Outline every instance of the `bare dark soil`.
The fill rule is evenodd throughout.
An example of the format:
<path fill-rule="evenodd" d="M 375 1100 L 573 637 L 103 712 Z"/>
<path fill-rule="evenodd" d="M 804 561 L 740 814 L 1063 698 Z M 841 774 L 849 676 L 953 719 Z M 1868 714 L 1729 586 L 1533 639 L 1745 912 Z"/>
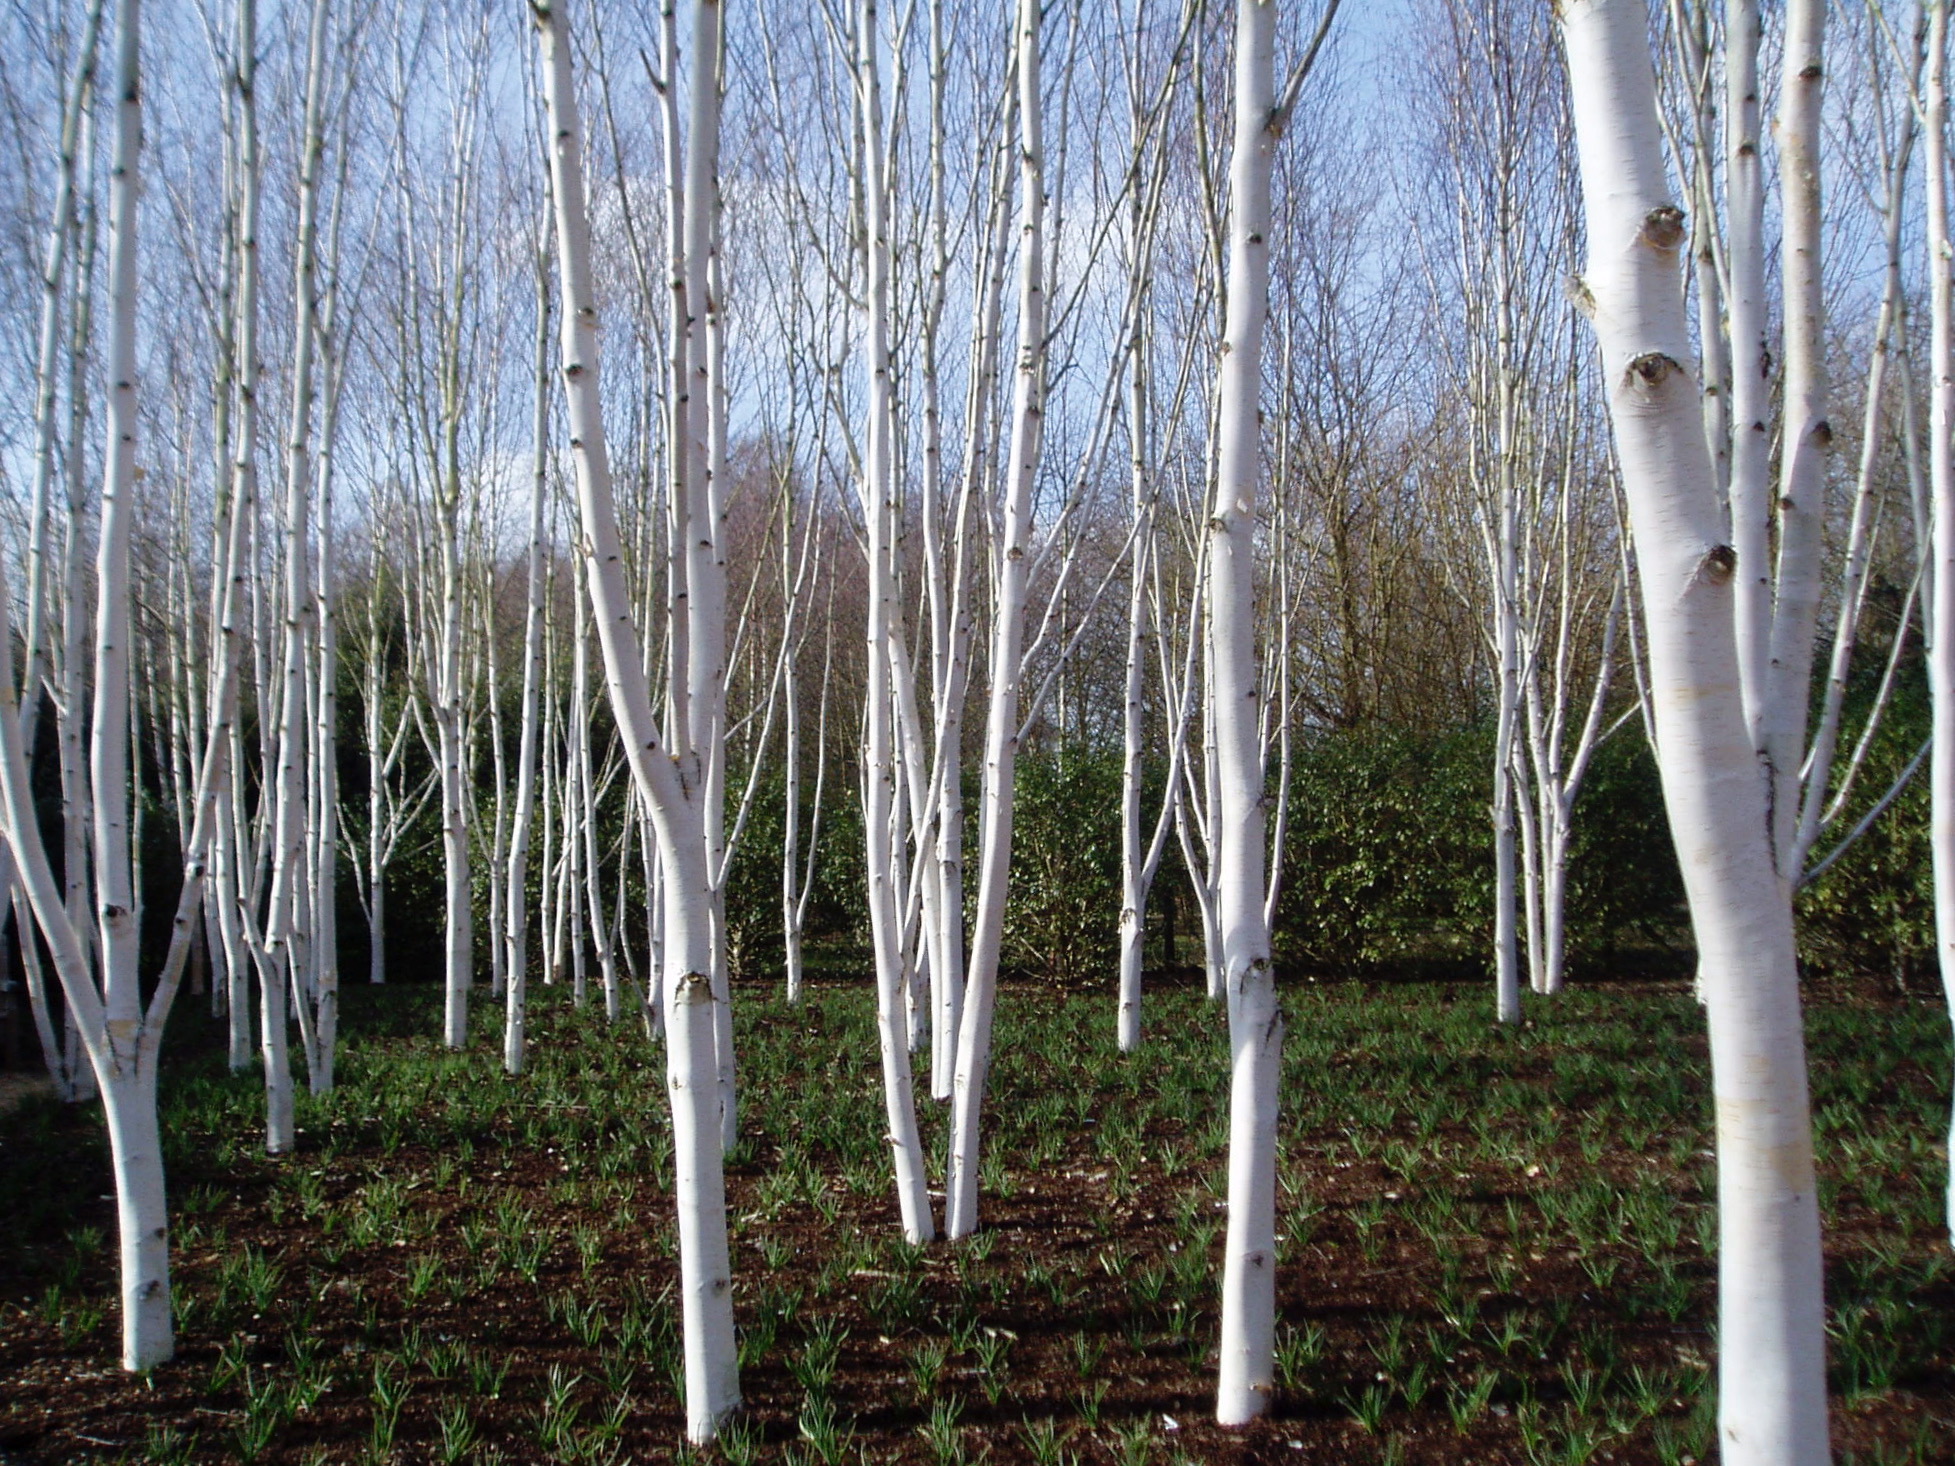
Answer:
<path fill-rule="evenodd" d="M 1664 1463 L 1714 1460 L 1707 1068 L 1696 1007 L 1674 984 L 1627 984 L 1538 1003 L 1521 1033 L 1498 1032 L 1477 985 L 1316 985 L 1287 993 L 1279 1395 L 1267 1420 L 1238 1433 L 1211 1424 L 1226 1095 L 1220 1015 L 1185 988 L 1150 998 L 1148 1049 L 1128 1058 L 1111 1048 L 1111 998 L 1020 989 L 1004 994 L 981 1234 L 960 1244 L 902 1245 L 884 1159 L 869 996 L 860 985 L 817 987 L 798 1011 L 758 986 L 741 992 L 744 1136 L 728 1167 L 746 1409 L 721 1447 L 689 1454 L 681 1444 L 667 1129 L 658 1054 L 637 1032 L 540 1003 L 534 1064 L 520 1081 L 500 1075 L 489 1003 L 470 1051 L 442 1054 L 431 988 L 349 992 L 340 1092 L 303 1106 L 299 1154 L 275 1161 L 257 1155 L 258 1079 L 225 1074 L 208 1017 L 184 1013 L 166 1094 L 181 1339 L 177 1358 L 144 1379 L 116 1369 L 113 1222 L 98 1116 L 34 1095 L 0 1118 L 0 1461 L 630 1461 Z M 1955 1461 L 1955 1278 L 1940 1214 L 1948 1057 L 1946 1016 L 1886 992 L 1828 987 L 1811 1000 L 1833 1331 L 1835 1448 L 1857 1461 Z M 941 1155 L 942 1113 L 930 1105 L 925 1133 Z"/>

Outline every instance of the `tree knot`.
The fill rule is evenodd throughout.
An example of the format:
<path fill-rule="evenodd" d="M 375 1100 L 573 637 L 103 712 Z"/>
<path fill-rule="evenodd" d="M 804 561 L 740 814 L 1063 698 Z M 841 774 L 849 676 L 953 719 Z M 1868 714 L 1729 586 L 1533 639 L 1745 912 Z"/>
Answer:
<path fill-rule="evenodd" d="M 697 972 L 689 972 L 680 978 L 676 985 L 676 1001 L 681 1004 L 708 1003 L 713 1001 L 709 975 Z"/>
<path fill-rule="evenodd" d="M 1660 384 L 1666 375 L 1673 371 L 1682 371 L 1680 364 L 1668 354 L 1660 352 L 1649 352 L 1638 356 L 1631 360 L 1628 366 L 1628 374 L 1640 379 L 1647 387 L 1654 387 Z"/>
<path fill-rule="evenodd" d="M 1682 210 L 1673 204 L 1665 203 L 1653 209 L 1644 217 L 1639 234 L 1641 242 L 1661 250 L 1674 250 L 1679 246 L 1684 236 L 1685 215 Z"/>

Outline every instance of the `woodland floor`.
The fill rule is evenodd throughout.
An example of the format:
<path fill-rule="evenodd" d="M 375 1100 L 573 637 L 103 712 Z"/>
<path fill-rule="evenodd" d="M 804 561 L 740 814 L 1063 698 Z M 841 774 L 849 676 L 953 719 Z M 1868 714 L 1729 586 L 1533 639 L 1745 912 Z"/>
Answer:
<path fill-rule="evenodd" d="M 474 1045 L 456 1056 L 435 1047 L 439 994 L 429 985 L 345 992 L 340 1091 L 301 1103 L 299 1154 L 274 1162 L 257 1155 L 258 1080 L 225 1073 L 216 1024 L 182 1002 L 164 1080 L 181 1350 L 147 1380 L 118 1372 L 106 1155 L 96 1114 L 30 1095 L 0 1119 L 0 1462 L 739 1461 L 979 1463 L 1678 1463 L 1711 1460 L 1708 1084 L 1700 1015 L 1677 984 L 1609 983 L 1533 1004 L 1526 1028 L 1500 1032 L 1480 984 L 1291 984 L 1286 991 L 1280 1394 L 1270 1418 L 1237 1435 L 1210 1425 L 1226 1097 L 1221 1016 L 1185 986 L 1150 994 L 1148 1047 L 1127 1059 L 1112 1047 L 1112 997 L 1008 987 L 1002 995 L 980 1234 L 915 1250 L 899 1242 L 884 1146 L 869 990 L 819 983 L 799 1010 L 758 985 L 738 990 L 744 1136 L 728 1167 L 746 1412 L 718 1449 L 679 1448 L 668 1129 L 657 1054 L 636 1032 L 536 995 L 534 1066 L 520 1082 L 500 1076 L 495 1007 L 481 995 Z M 1949 1056 L 1945 1011 L 1885 990 L 1816 986 L 1808 995 L 1829 1269 L 1835 1445 L 1843 1462 L 1955 1462 L 1955 1269 L 1940 1218 Z M 926 1139 L 940 1158 L 944 1113 L 928 1105 Z"/>

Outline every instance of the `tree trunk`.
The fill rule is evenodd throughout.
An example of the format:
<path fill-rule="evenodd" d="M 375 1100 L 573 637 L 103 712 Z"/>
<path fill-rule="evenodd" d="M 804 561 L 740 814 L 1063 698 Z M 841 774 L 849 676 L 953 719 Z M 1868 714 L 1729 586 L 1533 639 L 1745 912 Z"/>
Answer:
<path fill-rule="evenodd" d="M 945 1231 L 953 1239 L 971 1234 L 977 1225 L 981 1109 L 987 1080 L 1010 862 L 1024 626 L 1031 552 L 1033 487 L 1042 445 L 1046 326 L 1040 10 L 1037 0 L 1021 0 L 1016 23 L 1019 127 L 1020 239 L 1018 293 L 1019 358 L 1015 374 L 1012 423 L 996 577 L 980 823 L 979 889 L 958 1033 L 946 1197 Z"/>
<path fill-rule="evenodd" d="M 1832 434 L 1827 413 L 1821 237 L 1820 140 L 1825 0 L 1788 0 L 1779 114 L 1776 127 L 1782 207 L 1781 258 L 1784 329 L 1780 471 L 1777 499 L 1777 542 L 1763 755 L 1770 782 L 1768 801 L 1775 863 L 1788 894 L 1800 876 L 1793 860 L 1799 822 L 1819 599 L 1827 469 Z"/>
<path fill-rule="evenodd" d="M 894 559 L 900 488 L 891 465 L 895 424 L 888 337 L 891 303 L 888 197 L 883 175 L 883 107 L 877 51 L 880 41 L 875 0 L 864 0 L 857 17 L 862 181 L 867 237 L 867 277 L 864 344 L 868 409 L 862 488 L 870 577 L 866 630 L 867 666 L 863 787 L 869 912 L 874 950 L 878 1032 L 888 1136 L 903 1236 L 916 1245 L 936 1236 L 917 1122 L 904 988 L 903 905 L 899 892 L 895 827 L 899 772 L 891 662 L 899 655 L 893 628 L 902 615 Z"/>
<path fill-rule="evenodd" d="M 1665 799 L 1696 935 L 1711 1044 L 1718 1139 L 1720 1252 L 1720 1437 L 1726 1466 L 1816 1466 L 1828 1459 L 1820 1234 L 1791 910 L 1775 866 L 1769 811 L 1746 719 L 1733 581 L 1754 572 L 1724 539 L 1714 475 L 1703 432 L 1676 255 L 1684 237 L 1682 214 L 1669 204 L 1643 0 L 1573 0 L 1562 12 L 1587 217 L 1590 262 L 1587 276 L 1644 594 L 1651 692 Z"/>
<path fill-rule="evenodd" d="M 451 1049 L 463 1047 L 467 1037 L 468 997 L 472 982 L 472 918 L 469 844 L 466 809 L 468 762 L 465 757 L 461 699 L 461 554 L 456 520 L 460 506 L 452 505 L 443 516 L 441 559 L 443 582 L 442 638 L 439 656 L 437 722 L 441 788 L 441 819 L 444 880 L 444 989 L 443 1042 Z M 457 481 L 450 492 L 460 493 Z"/>
<path fill-rule="evenodd" d="M 1275 1302 L 1275 1154 L 1282 1017 L 1277 1003 L 1265 906 L 1265 823 L 1260 690 L 1254 646 L 1256 509 L 1260 466 L 1260 395 L 1263 333 L 1267 314 L 1272 162 L 1280 127 L 1274 88 L 1275 5 L 1272 0 L 1238 0 L 1235 51 L 1235 128 L 1231 167 L 1228 301 L 1219 389 L 1217 478 L 1208 535 L 1210 695 L 1216 753 L 1218 918 L 1231 1047 L 1230 1139 L 1217 1416 L 1223 1425 L 1243 1425 L 1266 1411 L 1273 1389 Z"/>
<path fill-rule="evenodd" d="M 102 1089 L 116 1191 L 123 1329 L 123 1368 L 132 1372 L 145 1372 L 170 1358 L 175 1350 L 171 1307 L 166 1196 L 153 1067 L 132 1064 L 106 1082 Z"/>
<path fill-rule="evenodd" d="M 689 788 L 660 739 L 626 581 L 601 410 L 597 327 L 582 174 L 581 145 L 568 36 L 551 0 L 532 4 L 543 55 L 552 142 L 551 165 L 562 311 L 561 350 L 591 599 L 614 713 L 637 789 L 651 811 L 659 845 L 664 891 L 668 1090 L 672 1109 L 688 1434 L 695 1444 L 707 1443 L 739 1401 L 720 1131 L 710 929 L 711 873 L 699 789 Z M 710 68 L 693 84 L 713 88 Z M 713 5 L 706 3 L 704 29 L 711 30 Z"/>
<path fill-rule="evenodd" d="M 1739 667 L 1748 727 L 1762 759 L 1771 615 L 1771 573 L 1768 553 L 1771 387 L 1765 271 L 1764 210 L 1758 58 L 1761 30 L 1758 0 L 1725 0 L 1727 253 L 1732 435 L 1728 500 L 1732 550 L 1736 558 L 1733 602 Z"/>
<path fill-rule="evenodd" d="M 550 301 L 547 254 L 540 246 L 537 259 L 537 322 L 535 344 L 532 471 L 529 539 L 526 568 L 527 599 L 516 797 L 509 848 L 504 913 L 506 924 L 506 1004 L 504 1064 L 509 1075 L 521 1074 L 525 1059 L 527 980 L 527 884 L 529 844 L 534 813 L 538 749 L 541 657 L 544 610 L 544 512 L 548 491 Z"/>
<path fill-rule="evenodd" d="M 1951 1016 L 1955 1018 L 1955 448 L 1949 437 L 1955 430 L 1955 309 L 1951 297 L 1951 245 L 1947 177 L 1947 0 L 1931 0 L 1927 109 L 1928 246 L 1931 295 L 1930 534 L 1930 597 L 1928 665 L 1931 693 L 1930 842 L 1938 966 Z M 1951 1122 L 1946 1214 L 1951 1240 L 1955 1242 L 1955 1123 Z"/>
<path fill-rule="evenodd" d="M 726 617 L 724 530 L 725 465 L 723 376 L 718 359 L 721 336 L 716 259 L 718 242 L 721 27 L 720 0 L 696 0 L 692 10 L 689 114 L 686 138 L 683 240 L 687 374 L 679 387 L 685 407 L 687 525 L 685 582 L 689 599 L 685 751 L 696 767 L 690 777 L 705 831 L 709 880 L 723 862 Z M 715 1069 L 723 1144 L 730 1149 L 737 1139 L 737 1110 L 722 890 L 715 880 L 710 893 L 713 921 L 711 976 L 714 986 Z"/>

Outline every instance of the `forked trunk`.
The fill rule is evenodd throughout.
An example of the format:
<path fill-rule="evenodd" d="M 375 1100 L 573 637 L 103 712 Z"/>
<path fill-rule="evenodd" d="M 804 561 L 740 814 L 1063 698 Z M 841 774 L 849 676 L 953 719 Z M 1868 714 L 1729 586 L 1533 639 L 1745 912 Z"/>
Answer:
<path fill-rule="evenodd" d="M 1650 683 L 1664 795 L 1691 911 L 1710 1034 L 1717 1129 L 1720 1296 L 1720 1444 L 1725 1466 L 1817 1466 L 1829 1459 L 1819 1221 L 1791 908 L 1775 867 L 1769 812 L 1742 690 L 1734 585 L 1757 571 L 1726 542 L 1710 454 L 1704 439 L 1677 256 L 1684 238 L 1683 215 L 1669 202 L 1643 0 L 1572 0 L 1561 10 L 1591 250 L 1587 276 L 1644 595 Z"/>
<path fill-rule="evenodd" d="M 697 788 L 688 788 L 660 736 L 625 576 L 601 406 L 596 311 L 569 38 L 551 0 L 536 0 L 531 7 L 541 41 L 551 138 L 551 172 L 562 310 L 561 353 L 590 595 L 614 715 L 638 792 L 651 813 L 658 845 L 665 920 L 664 997 L 667 1026 L 667 1083 L 674 1129 L 675 1196 L 680 1240 L 682 1331 L 688 1437 L 699 1445 L 714 1439 L 721 1422 L 739 1403 L 720 1128 L 719 1071 L 712 976 L 710 851 Z M 702 2 L 702 29 L 711 30 L 715 7 Z M 694 86 L 714 87 L 710 69 Z"/>

